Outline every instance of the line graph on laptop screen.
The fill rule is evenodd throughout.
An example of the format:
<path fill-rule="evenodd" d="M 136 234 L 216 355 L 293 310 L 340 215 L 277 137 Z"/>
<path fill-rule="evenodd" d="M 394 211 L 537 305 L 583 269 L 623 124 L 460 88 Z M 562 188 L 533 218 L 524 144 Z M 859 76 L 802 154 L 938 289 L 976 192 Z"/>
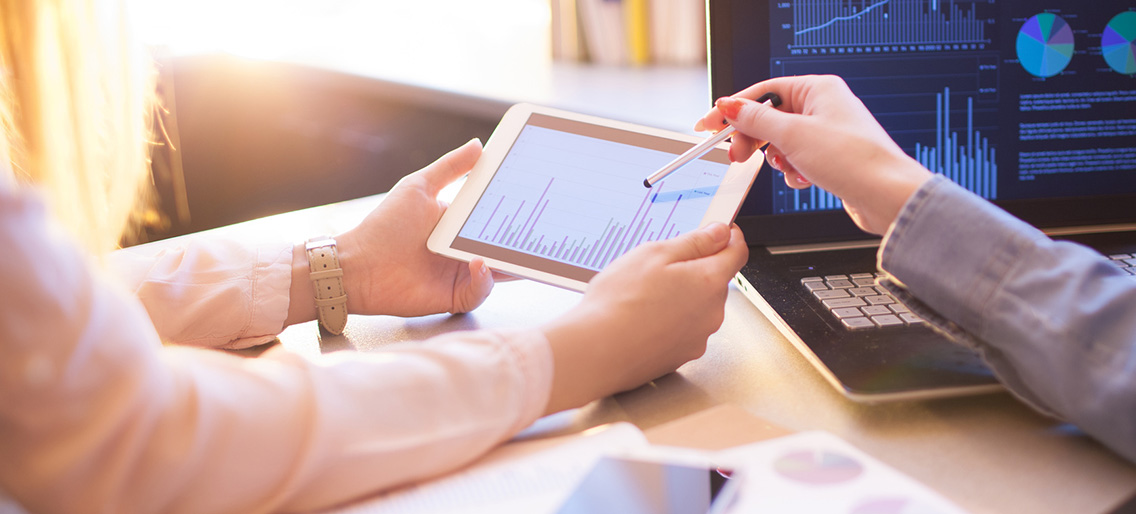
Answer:
<path fill-rule="evenodd" d="M 1136 102 L 1136 67 L 1125 60 L 1132 50 L 1120 33 L 1136 24 L 1136 7 L 1118 2 L 1085 2 L 1056 0 L 1041 7 L 1028 2 L 1013 3 L 1000 0 L 795 0 L 769 2 L 769 76 L 839 74 L 902 148 L 925 167 L 992 201 L 1136 192 Z M 818 188 L 797 191 L 774 179 L 770 189 L 772 214 L 817 211 L 842 208 L 839 199 Z M 1129 190 L 1117 190 L 1116 183 L 1129 183 Z"/>
<path fill-rule="evenodd" d="M 454 248 L 476 250 L 488 256 L 522 256 L 531 263 L 535 259 L 543 261 L 543 267 L 556 264 L 576 269 L 574 278 L 586 280 L 620 256 L 644 242 L 669 239 L 698 227 L 728 169 L 728 163 L 698 159 L 650 189 L 643 186 L 643 178 L 673 159 L 677 154 L 529 124 L 524 128 L 458 234 Z"/>

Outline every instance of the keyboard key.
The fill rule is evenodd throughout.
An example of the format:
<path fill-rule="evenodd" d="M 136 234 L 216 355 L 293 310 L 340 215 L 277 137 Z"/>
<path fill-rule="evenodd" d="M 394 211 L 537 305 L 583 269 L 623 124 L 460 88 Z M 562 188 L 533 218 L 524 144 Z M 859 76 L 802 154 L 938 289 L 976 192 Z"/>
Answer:
<path fill-rule="evenodd" d="M 874 275 L 871 273 L 857 273 L 855 274 L 850 274 L 849 277 L 854 280 L 857 279 L 862 279 L 866 278 L 870 279 L 874 279 Z"/>
<path fill-rule="evenodd" d="M 827 283 L 828 286 L 833 289 L 844 288 L 851 288 L 856 286 L 849 280 L 839 280 L 828 280 Z"/>
<path fill-rule="evenodd" d="M 1125 268 L 1129 267 L 1129 266 L 1125 260 L 1111 260 L 1110 262 L 1114 264 L 1116 266 L 1120 268 Z"/>
<path fill-rule="evenodd" d="M 860 298 L 851 297 L 853 298 L 839 298 L 822 300 L 822 302 L 826 308 L 831 309 L 851 307 L 859 307 L 867 304 Z"/>
<path fill-rule="evenodd" d="M 896 303 L 894 299 L 889 296 L 883 295 L 876 296 L 868 296 L 863 299 L 868 303 L 872 305 L 885 305 L 889 304 Z"/>
<path fill-rule="evenodd" d="M 860 308 L 864 315 L 872 316 L 885 315 L 890 315 L 894 313 L 885 305 L 873 305 L 871 306 L 866 306 Z"/>
<path fill-rule="evenodd" d="M 1109 255 L 1108 257 L 1113 260 L 1118 260 L 1129 259 L 1135 257 L 1136 257 L 1130 254 L 1112 254 L 1114 255 Z"/>
<path fill-rule="evenodd" d="M 824 278 L 817 276 L 813 276 L 815 277 L 805 277 L 801 279 L 801 284 L 812 282 L 823 282 Z"/>
<path fill-rule="evenodd" d="M 846 280 L 849 278 L 845 275 L 828 275 L 824 277 L 824 279 L 829 281 L 834 280 Z"/>
<path fill-rule="evenodd" d="M 1136 266 L 1136 258 L 1133 258 L 1129 259 L 1125 259 L 1121 261 L 1124 262 L 1129 266 Z"/>
<path fill-rule="evenodd" d="M 868 287 L 873 286 L 877 283 L 875 278 L 867 277 L 869 278 L 854 278 L 852 281 L 856 286 L 861 287 Z"/>
<path fill-rule="evenodd" d="M 808 282 L 803 285 L 810 291 L 828 290 L 828 286 L 823 282 Z"/>
<path fill-rule="evenodd" d="M 886 295 L 890 296 L 890 294 L 888 290 L 881 286 L 878 286 L 874 289 L 881 295 Z"/>
<path fill-rule="evenodd" d="M 905 323 L 900 318 L 894 315 L 887 315 L 871 316 L 871 321 L 881 327 L 902 325 Z"/>
<path fill-rule="evenodd" d="M 889 306 L 892 311 L 897 314 L 908 312 L 910 312 L 908 307 L 900 303 L 890 304 Z"/>
<path fill-rule="evenodd" d="M 906 323 L 911 325 L 925 323 L 925 320 L 914 314 L 909 312 L 907 313 L 902 313 L 898 315 L 902 321 Z"/>
<path fill-rule="evenodd" d="M 818 299 L 823 300 L 837 298 L 845 298 L 850 297 L 846 290 L 840 289 L 835 290 L 823 290 L 813 291 L 813 295 Z"/>
<path fill-rule="evenodd" d="M 847 292 L 854 296 L 870 296 L 879 294 L 872 288 L 870 287 L 859 287 L 855 288 L 846 289 Z"/>
<path fill-rule="evenodd" d="M 854 307 L 850 307 L 846 308 L 836 308 L 831 311 L 833 315 L 840 319 L 852 317 L 862 317 L 863 313 L 858 308 Z"/>
<path fill-rule="evenodd" d="M 876 326 L 872 321 L 864 317 L 853 317 L 840 320 L 846 328 L 853 330 L 872 328 Z"/>

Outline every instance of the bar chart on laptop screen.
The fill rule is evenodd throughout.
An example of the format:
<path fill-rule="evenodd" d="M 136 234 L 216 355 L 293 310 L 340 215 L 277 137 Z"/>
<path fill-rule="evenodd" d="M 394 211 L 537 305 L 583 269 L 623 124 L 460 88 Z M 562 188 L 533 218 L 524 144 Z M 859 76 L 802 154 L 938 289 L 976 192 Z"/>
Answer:
<path fill-rule="evenodd" d="M 771 28 L 771 76 L 833 74 L 841 76 L 903 150 L 933 172 L 939 173 L 985 198 L 992 199 L 998 196 L 995 134 L 999 96 L 998 79 L 1000 64 L 994 23 L 997 13 L 991 0 L 796 0 L 772 5 Z M 796 190 L 775 179 L 772 189 L 774 213 L 787 213 L 842 209 L 841 199 L 817 187 Z"/>
<path fill-rule="evenodd" d="M 863 94 L 862 98 L 889 133 L 907 152 L 929 170 L 941 174 L 986 199 L 997 199 L 997 176 L 996 149 L 982 127 L 990 127 L 991 107 L 980 108 L 976 104 L 977 92 L 970 87 L 959 91 L 948 86 L 941 89 L 901 95 L 905 98 L 901 104 L 893 95 L 881 94 L 877 95 Z M 843 208 L 840 199 L 825 191 L 814 187 L 804 190 L 791 189 L 781 181 L 775 181 L 773 193 L 777 212 L 799 212 Z M 849 82 L 865 91 L 872 91 L 872 84 L 854 80 Z"/>
<path fill-rule="evenodd" d="M 702 160 L 693 161 L 652 188 L 643 187 L 643 178 L 675 158 L 675 154 L 534 126 L 526 126 L 458 235 L 460 238 L 565 264 L 596 271 L 643 242 L 669 239 L 698 227 L 727 171 L 728 165 Z"/>

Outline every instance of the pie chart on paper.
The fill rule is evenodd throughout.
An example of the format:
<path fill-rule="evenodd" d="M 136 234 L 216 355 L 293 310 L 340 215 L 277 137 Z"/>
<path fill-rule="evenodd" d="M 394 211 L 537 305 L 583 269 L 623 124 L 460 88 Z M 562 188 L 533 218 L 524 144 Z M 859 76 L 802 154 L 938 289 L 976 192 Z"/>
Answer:
<path fill-rule="evenodd" d="M 1029 73 L 1038 77 L 1050 77 L 1062 72 L 1071 60 L 1074 52 L 1073 31 L 1064 19 L 1052 13 L 1040 13 L 1028 19 L 1019 30 L 1016 47 L 1020 64 Z"/>
<path fill-rule="evenodd" d="M 886 497 L 868 501 L 860 504 L 851 511 L 851 514 L 941 514 L 941 511 L 933 506 L 919 501 L 901 497 Z"/>
<path fill-rule="evenodd" d="M 1106 26 L 1102 34 L 1102 55 L 1110 67 L 1119 73 L 1127 75 L 1136 74 L 1136 11 L 1125 11 L 1112 18 Z"/>
<path fill-rule="evenodd" d="M 773 464 L 774 470 L 780 475 L 792 481 L 813 485 L 826 485 L 835 484 L 852 480 L 863 473 L 864 467 L 859 461 L 838 453 L 826 451 L 801 450 L 789 453 L 778 458 Z"/>

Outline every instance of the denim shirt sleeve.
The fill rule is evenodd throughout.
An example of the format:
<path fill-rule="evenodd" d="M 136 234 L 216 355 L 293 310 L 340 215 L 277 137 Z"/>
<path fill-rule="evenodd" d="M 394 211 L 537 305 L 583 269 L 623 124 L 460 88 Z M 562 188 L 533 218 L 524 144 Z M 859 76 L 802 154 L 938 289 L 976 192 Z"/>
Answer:
<path fill-rule="evenodd" d="M 939 175 L 927 182 L 908 200 L 885 238 L 879 254 L 879 266 L 890 275 L 884 285 L 951 338 L 978 350 L 1008 389 L 1041 411 L 1066 418 L 1131 461 L 1136 461 L 1136 280 L 1093 250 L 1074 243 L 1051 240 L 1041 232 Z"/>

